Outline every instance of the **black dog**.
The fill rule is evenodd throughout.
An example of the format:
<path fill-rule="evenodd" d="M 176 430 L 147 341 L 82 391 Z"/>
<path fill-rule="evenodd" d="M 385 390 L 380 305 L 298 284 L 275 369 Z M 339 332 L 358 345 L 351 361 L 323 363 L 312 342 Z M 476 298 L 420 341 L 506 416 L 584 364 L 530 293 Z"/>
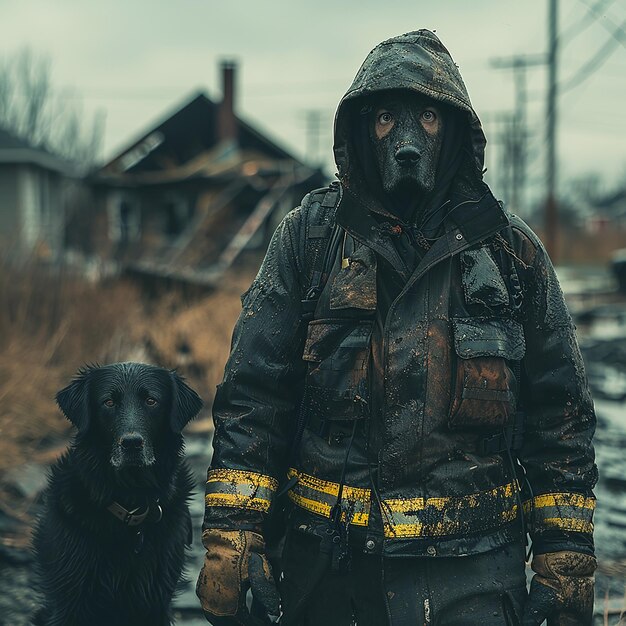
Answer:
<path fill-rule="evenodd" d="M 53 466 L 46 495 L 45 508 L 34 534 L 34 546 L 40 583 L 46 601 L 35 617 L 36 623 L 48 626 L 142 626 L 165 626 L 171 623 L 171 599 L 183 569 L 186 544 L 190 544 L 191 523 L 187 503 L 194 482 L 183 458 L 182 427 L 200 411 L 202 401 L 175 372 L 150 365 L 135 363 L 118 363 L 110 365 L 83 369 L 69 386 L 59 392 L 56 398 L 61 410 L 78 429 L 76 437 L 63 457 Z"/>

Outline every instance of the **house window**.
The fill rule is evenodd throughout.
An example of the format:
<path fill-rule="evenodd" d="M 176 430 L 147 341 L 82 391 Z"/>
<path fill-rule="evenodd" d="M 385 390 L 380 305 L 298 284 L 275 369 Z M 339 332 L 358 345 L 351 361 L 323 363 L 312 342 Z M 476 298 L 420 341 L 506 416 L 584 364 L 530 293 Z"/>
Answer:
<path fill-rule="evenodd" d="M 186 205 L 183 201 L 172 201 L 165 203 L 165 222 L 164 226 L 165 234 L 171 237 L 179 235 L 184 229 L 187 224 L 189 218 L 188 213 L 188 209 Z"/>
<path fill-rule="evenodd" d="M 109 199 L 108 206 L 109 228 L 109 238 L 114 242 L 122 244 L 139 240 L 141 233 L 141 218 L 139 202 L 128 194 L 114 193 Z"/>

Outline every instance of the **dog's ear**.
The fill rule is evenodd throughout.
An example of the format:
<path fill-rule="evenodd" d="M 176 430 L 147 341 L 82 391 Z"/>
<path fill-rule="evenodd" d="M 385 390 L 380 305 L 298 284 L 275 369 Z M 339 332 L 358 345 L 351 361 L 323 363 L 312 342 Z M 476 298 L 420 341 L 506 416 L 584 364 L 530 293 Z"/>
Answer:
<path fill-rule="evenodd" d="M 196 392 L 190 388 L 176 372 L 172 370 L 170 374 L 172 378 L 173 388 L 173 396 L 172 409 L 170 419 L 171 430 L 179 434 L 186 424 L 197 415 L 204 404 Z"/>
<path fill-rule="evenodd" d="M 56 400 L 58 405 L 65 416 L 78 428 L 79 432 L 85 432 L 89 426 L 88 384 L 92 367 L 86 367 L 80 369 L 74 379 L 68 386 L 61 390 L 56 395 Z"/>

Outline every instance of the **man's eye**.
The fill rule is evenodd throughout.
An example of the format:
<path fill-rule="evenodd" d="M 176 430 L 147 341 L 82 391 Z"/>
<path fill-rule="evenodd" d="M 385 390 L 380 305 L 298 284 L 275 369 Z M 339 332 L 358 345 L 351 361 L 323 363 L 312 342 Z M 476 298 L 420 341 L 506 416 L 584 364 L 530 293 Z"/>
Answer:
<path fill-rule="evenodd" d="M 154 398 L 150 397 L 147 397 L 145 401 L 148 406 L 154 406 L 158 403 L 157 402 Z"/>
<path fill-rule="evenodd" d="M 435 121 L 437 117 L 436 114 L 432 111 L 430 110 L 426 110 L 421 113 L 421 118 L 424 122 L 431 123 Z"/>
<path fill-rule="evenodd" d="M 378 115 L 378 121 L 381 125 L 385 125 L 388 124 L 392 122 L 393 118 L 392 114 L 388 112 L 384 112 Z"/>
<path fill-rule="evenodd" d="M 107 407 L 110 408 L 114 406 L 114 402 L 113 399 L 109 398 L 102 403 Z"/>

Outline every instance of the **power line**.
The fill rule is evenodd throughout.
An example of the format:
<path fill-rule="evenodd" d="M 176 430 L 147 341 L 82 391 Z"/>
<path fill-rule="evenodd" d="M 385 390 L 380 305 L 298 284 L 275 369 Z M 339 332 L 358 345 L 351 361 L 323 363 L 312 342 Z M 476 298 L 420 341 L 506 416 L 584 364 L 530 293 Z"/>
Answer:
<path fill-rule="evenodd" d="M 592 25 L 595 21 L 601 17 L 601 12 L 610 7 L 616 0 L 598 0 L 593 6 L 589 6 L 586 2 L 587 11 L 583 17 L 569 28 L 559 35 L 559 42 L 562 46 L 566 45 L 582 32 Z M 590 15 L 593 19 L 589 19 Z"/>
<path fill-rule="evenodd" d="M 503 172 L 510 169 L 510 199 L 513 212 L 522 213 L 521 208 L 524 204 L 524 193 L 527 157 L 527 140 L 528 136 L 526 118 L 527 101 L 526 70 L 530 67 L 544 65 L 546 61 L 546 55 L 519 55 L 507 58 L 494 58 L 489 62 L 493 67 L 501 69 L 511 69 L 514 73 L 515 97 L 515 112 L 508 123 L 500 142 L 503 146 L 503 157 L 499 165 Z M 502 180 L 504 185 L 507 180 L 506 175 Z"/>
<path fill-rule="evenodd" d="M 565 92 L 580 85 L 600 67 L 609 57 L 619 43 L 626 46 L 626 32 L 624 29 L 626 25 L 625 19 L 620 26 L 616 26 L 612 32 L 613 37 L 606 42 L 587 63 L 582 66 L 577 72 L 560 86 L 561 92 Z"/>

